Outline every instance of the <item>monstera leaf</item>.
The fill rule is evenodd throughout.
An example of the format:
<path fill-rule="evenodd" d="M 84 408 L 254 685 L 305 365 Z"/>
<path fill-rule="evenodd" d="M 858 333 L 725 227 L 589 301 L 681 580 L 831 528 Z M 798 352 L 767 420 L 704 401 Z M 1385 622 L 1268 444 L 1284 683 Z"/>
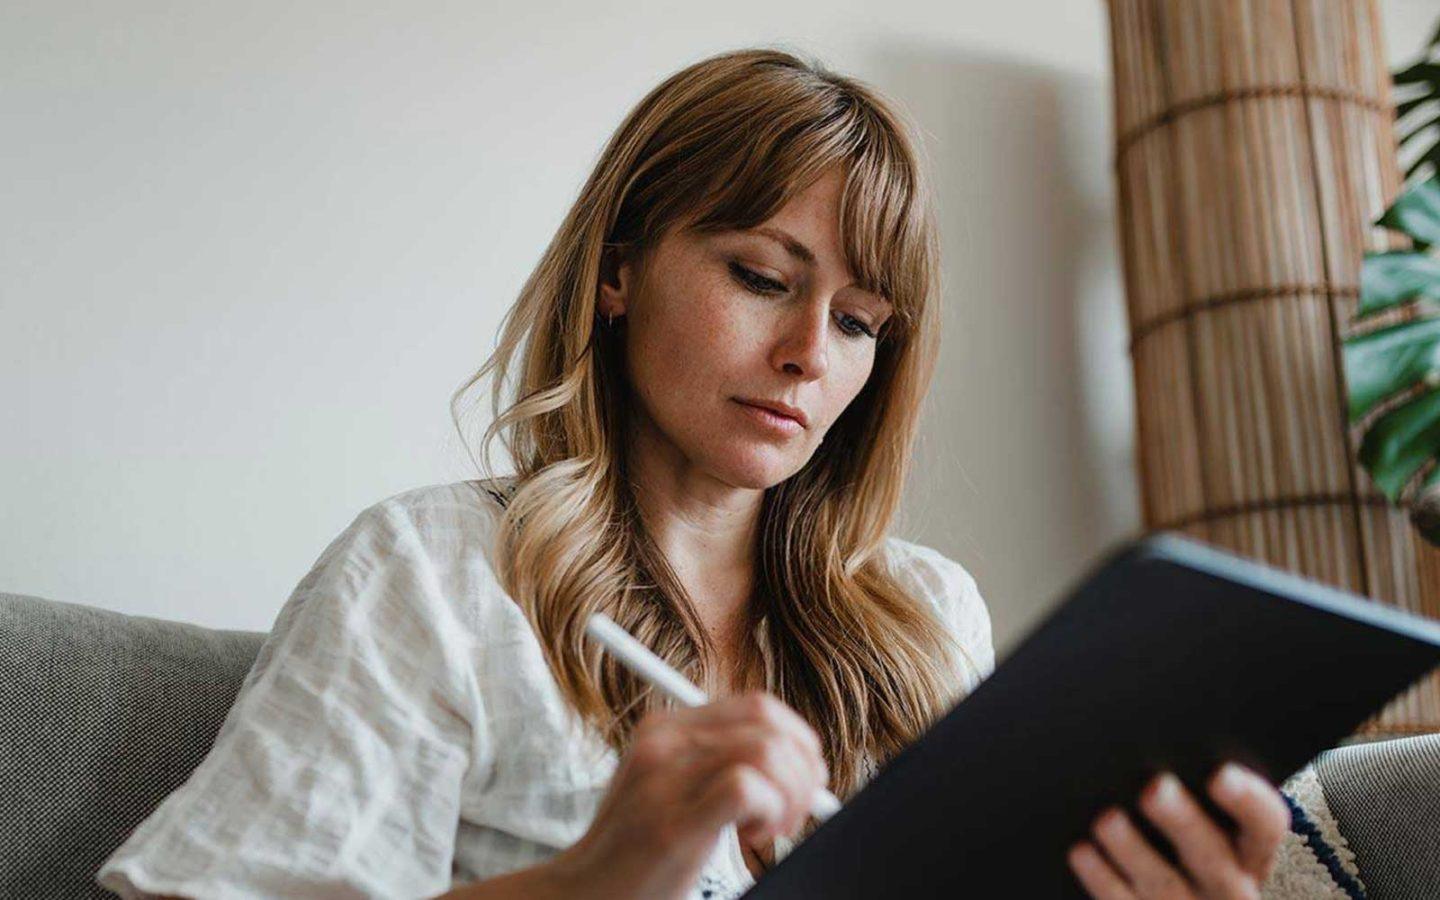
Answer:
<path fill-rule="evenodd" d="M 1401 150 L 1409 153 L 1411 147 L 1423 146 L 1424 141 L 1434 137 L 1436 128 L 1440 125 L 1440 28 L 1430 39 L 1427 50 L 1416 63 L 1394 74 L 1393 79 L 1397 96 L 1404 98 L 1394 108 Z M 1431 177 L 1440 177 L 1440 139 L 1436 139 L 1407 166 L 1405 177 L 1408 181 L 1417 174 L 1423 165 L 1429 164 Z M 1417 113 L 1407 121 L 1406 117 L 1413 112 Z"/>
<path fill-rule="evenodd" d="M 1411 522 L 1430 543 L 1440 547 L 1440 464 L 1430 465 L 1440 457 L 1440 261 L 1431 249 L 1440 244 L 1440 140 L 1434 139 L 1440 120 L 1440 31 L 1438 27 L 1420 60 L 1392 75 L 1398 102 L 1394 112 L 1401 155 L 1414 154 L 1404 176 L 1411 185 L 1376 223 L 1410 236 L 1413 249 L 1365 254 L 1361 270 L 1360 301 L 1356 314 L 1357 334 L 1343 341 L 1342 350 L 1348 397 L 1348 416 L 1352 426 L 1368 418 L 1358 460 L 1393 504 L 1409 491 Z M 1416 306 L 1420 316 L 1400 324 L 1366 329 L 1367 320 L 1403 305 Z"/>
<path fill-rule="evenodd" d="M 1381 407 L 1387 407 L 1367 426 L 1359 451 L 1360 462 L 1391 502 L 1399 501 L 1407 486 L 1434 459 L 1440 460 L 1440 314 L 1440 263 L 1432 249 L 1440 240 L 1440 180 L 1431 178 L 1406 191 L 1376 222 L 1410 236 L 1414 249 L 1366 254 L 1362 267 L 1357 324 L 1404 304 L 1416 304 L 1422 314 L 1415 319 L 1347 337 L 1342 346 L 1350 423 L 1356 424 Z M 1412 521 L 1430 543 L 1440 545 L 1440 467 L 1438 463 L 1413 491 Z"/>

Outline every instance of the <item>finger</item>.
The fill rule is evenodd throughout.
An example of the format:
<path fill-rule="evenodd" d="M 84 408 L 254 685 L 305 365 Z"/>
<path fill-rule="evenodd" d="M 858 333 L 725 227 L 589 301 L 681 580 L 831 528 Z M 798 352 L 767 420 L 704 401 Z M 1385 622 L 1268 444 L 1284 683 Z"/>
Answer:
<path fill-rule="evenodd" d="M 706 750 L 705 743 L 694 740 L 700 730 L 727 733 L 739 727 L 761 726 L 786 736 L 793 744 L 796 754 L 813 770 L 820 785 L 829 784 L 829 770 L 813 730 L 793 712 L 785 713 L 789 708 L 772 695 L 756 693 L 743 700 L 736 698 L 704 706 L 654 709 L 643 715 L 635 730 L 633 759 L 645 768 L 690 762 L 697 753 Z"/>
<path fill-rule="evenodd" d="M 1067 856 L 1067 862 L 1086 891 L 1097 900 L 1134 900 L 1135 894 L 1119 874 L 1092 844 L 1083 841 L 1072 846 Z"/>
<path fill-rule="evenodd" d="M 780 820 L 784 814 L 786 802 L 784 796 L 768 777 L 751 767 L 743 764 L 730 764 L 715 770 L 703 785 L 694 805 L 695 819 L 716 830 L 734 821 L 741 830 L 758 823 L 769 825 Z"/>
<path fill-rule="evenodd" d="M 651 710 L 644 715 L 637 724 L 625 757 L 631 767 L 646 771 L 662 768 L 674 762 L 678 754 L 684 751 L 688 741 L 683 729 L 677 727 L 671 710 Z"/>
<path fill-rule="evenodd" d="M 1233 843 L 1177 777 L 1168 771 L 1155 778 L 1141 795 L 1140 806 L 1143 813 L 1156 824 L 1175 847 L 1189 875 L 1208 893 L 1220 896 L 1235 897 L 1253 893 L 1255 885 L 1251 873 L 1243 868 Z"/>
<path fill-rule="evenodd" d="M 747 724 L 708 725 L 691 727 L 685 734 L 690 753 L 709 755 L 749 751 L 760 753 L 759 745 L 769 742 L 776 745 L 778 754 L 782 752 L 787 771 L 794 767 L 797 775 L 812 782 L 811 787 L 823 786 L 827 773 L 824 760 L 815 757 L 806 746 L 790 733 L 776 730 L 772 726 Z"/>
<path fill-rule="evenodd" d="M 1264 778 L 1252 770 L 1233 762 L 1223 765 L 1210 784 L 1210 794 L 1218 805 L 1232 816 L 1241 827 L 1237 842 L 1241 867 L 1262 883 L 1267 879 L 1276 861 L 1277 849 L 1290 827 L 1291 813 L 1279 791 Z"/>
<path fill-rule="evenodd" d="M 763 691 L 754 691 L 724 698 L 699 707 L 680 708 L 674 711 L 675 720 L 682 723 L 697 722 L 749 722 L 770 723 L 793 734 L 817 754 L 822 754 L 823 750 L 820 739 L 814 728 L 794 710 L 774 695 Z"/>
<path fill-rule="evenodd" d="M 772 834 L 776 831 L 792 833 L 804 823 L 817 785 L 815 772 L 806 762 L 790 738 L 772 728 L 752 725 L 705 731 L 692 731 L 691 740 L 707 741 L 706 749 L 689 768 L 698 774 L 690 775 L 696 783 L 705 783 L 716 772 L 737 764 L 748 766 L 767 778 L 782 795 L 785 808 L 781 817 L 767 833 Z"/>
<path fill-rule="evenodd" d="M 791 730 L 778 730 L 770 725 L 752 724 L 743 720 L 738 723 L 723 722 L 719 723 L 710 722 L 694 725 L 687 730 L 688 752 L 710 752 L 715 748 L 727 745 L 736 738 L 744 737 L 757 738 L 772 735 L 785 742 L 794 758 L 806 768 L 817 787 L 827 785 L 829 778 L 829 770 L 824 758 Z"/>
<path fill-rule="evenodd" d="M 1114 865 L 1140 896 L 1162 900 L 1193 897 L 1186 880 L 1149 843 L 1125 813 L 1117 808 L 1111 808 L 1097 818 L 1092 832 Z"/>

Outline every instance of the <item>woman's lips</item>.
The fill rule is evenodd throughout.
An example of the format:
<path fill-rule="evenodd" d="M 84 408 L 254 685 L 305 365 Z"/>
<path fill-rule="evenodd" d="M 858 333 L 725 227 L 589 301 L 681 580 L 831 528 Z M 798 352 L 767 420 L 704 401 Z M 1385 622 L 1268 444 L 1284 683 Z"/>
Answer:
<path fill-rule="evenodd" d="M 805 429 L 800 422 L 794 418 L 742 401 L 736 400 L 737 404 L 742 408 L 751 420 L 771 431 L 786 435 L 797 434 Z"/>
<path fill-rule="evenodd" d="M 789 404 L 781 400 L 770 400 L 766 398 L 757 398 L 753 399 L 737 396 L 732 398 L 744 404 L 768 410 L 776 414 L 794 419 L 803 427 L 808 427 L 809 423 L 807 414 L 800 408 Z"/>

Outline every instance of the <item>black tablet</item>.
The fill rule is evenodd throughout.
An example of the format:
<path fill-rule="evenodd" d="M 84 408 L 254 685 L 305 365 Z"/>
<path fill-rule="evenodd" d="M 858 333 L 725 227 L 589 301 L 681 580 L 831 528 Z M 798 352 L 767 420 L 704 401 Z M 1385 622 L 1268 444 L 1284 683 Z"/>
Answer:
<path fill-rule="evenodd" d="M 1174 851 L 1133 805 L 1144 784 L 1160 769 L 1171 769 L 1223 820 L 1203 790 L 1209 774 L 1224 760 L 1236 758 L 1279 784 L 1324 750 L 1333 746 L 1440 661 L 1440 624 L 1283 572 L 1172 534 L 1163 533 L 1130 542 L 1108 554 L 1071 593 L 976 689 L 894 759 L 841 809 L 753 886 L 746 898 L 1085 897 L 1065 862 L 1069 845 L 1087 836 L 1095 815 L 1112 803 L 1126 808 L 1173 861 Z"/>

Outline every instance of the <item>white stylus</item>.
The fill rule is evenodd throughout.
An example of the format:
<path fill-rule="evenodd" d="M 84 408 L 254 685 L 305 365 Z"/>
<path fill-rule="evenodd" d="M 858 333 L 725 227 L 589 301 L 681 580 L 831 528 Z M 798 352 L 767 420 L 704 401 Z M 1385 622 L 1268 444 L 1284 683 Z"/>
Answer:
<path fill-rule="evenodd" d="M 702 706 L 709 702 L 706 694 L 603 613 L 593 613 L 587 622 L 586 631 L 609 650 L 635 674 L 678 702 L 687 706 Z M 841 803 L 833 793 L 823 787 L 816 789 L 809 812 L 823 822 L 840 809 Z"/>

